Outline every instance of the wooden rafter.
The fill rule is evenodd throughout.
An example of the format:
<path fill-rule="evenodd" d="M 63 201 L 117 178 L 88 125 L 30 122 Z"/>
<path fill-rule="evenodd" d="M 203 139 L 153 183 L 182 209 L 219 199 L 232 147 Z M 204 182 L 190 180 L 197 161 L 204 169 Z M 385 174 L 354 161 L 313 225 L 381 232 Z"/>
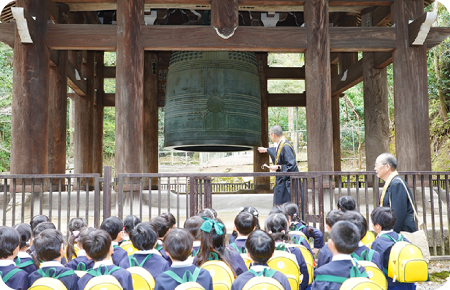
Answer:
<path fill-rule="evenodd" d="M 303 91 L 303 93 L 297 94 L 273 94 L 269 93 L 268 96 L 268 106 L 271 107 L 305 107 L 306 105 L 306 95 Z"/>

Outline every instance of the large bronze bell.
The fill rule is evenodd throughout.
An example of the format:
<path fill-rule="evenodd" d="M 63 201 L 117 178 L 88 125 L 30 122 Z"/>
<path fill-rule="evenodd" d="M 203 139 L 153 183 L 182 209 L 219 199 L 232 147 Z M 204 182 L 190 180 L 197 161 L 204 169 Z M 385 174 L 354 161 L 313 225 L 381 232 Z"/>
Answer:
<path fill-rule="evenodd" d="M 167 79 L 164 132 L 165 140 L 164 147 L 177 150 L 207 152 L 225 152 L 249 150 L 261 145 L 261 95 L 256 58 L 254 53 L 248 52 L 219 52 L 174 52 L 171 59 Z"/>

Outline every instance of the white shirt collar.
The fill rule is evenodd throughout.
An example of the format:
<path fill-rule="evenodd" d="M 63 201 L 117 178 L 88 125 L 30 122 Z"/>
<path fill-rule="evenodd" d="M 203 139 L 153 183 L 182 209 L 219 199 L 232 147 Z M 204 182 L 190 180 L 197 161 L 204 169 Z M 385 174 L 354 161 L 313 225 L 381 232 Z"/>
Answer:
<path fill-rule="evenodd" d="M 235 239 L 238 240 L 247 240 L 248 238 L 248 236 L 239 236 Z"/>
<path fill-rule="evenodd" d="M 32 258 L 28 253 L 24 252 L 20 252 L 22 251 L 18 252 L 18 253 L 17 257 L 22 258 Z"/>
<path fill-rule="evenodd" d="M 40 266 L 41 268 L 48 267 L 64 267 L 60 262 L 54 261 L 49 261 L 45 262 L 42 262 Z"/>
<path fill-rule="evenodd" d="M 188 258 L 186 261 L 178 262 L 173 262 L 171 266 L 172 267 L 177 268 L 181 268 L 189 266 L 193 265 L 192 264 L 192 260 L 191 262 Z"/>
<path fill-rule="evenodd" d="M 159 245 L 163 245 L 163 241 L 159 239 L 157 241 L 158 246 Z"/>
<path fill-rule="evenodd" d="M 285 245 L 285 243 L 280 241 L 276 241 L 275 243 L 275 247 L 278 247 L 280 245 Z"/>
<path fill-rule="evenodd" d="M 0 260 L 0 266 L 3 267 L 11 265 L 14 265 L 15 267 L 15 262 L 12 260 Z"/>
<path fill-rule="evenodd" d="M 109 260 L 105 260 L 97 262 L 96 261 L 93 267 L 95 269 L 99 267 L 101 266 L 99 265 L 103 265 L 108 266 L 114 265 L 112 260 L 110 258 Z"/>
<path fill-rule="evenodd" d="M 351 262 L 352 258 L 351 255 L 345 254 L 338 254 L 333 256 L 332 261 L 350 260 Z"/>
<path fill-rule="evenodd" d="M 77 254 L 77 257 L 87 256 L 86 253 L 86 252 L 87 251 L 83 250 L 80 249 Z"/>
<path fill-rule="evenodd" d="M 117 246 L 120 244 L 117 242 L 112 241 L 112 243 L 111 241 L 112 246 Z"/>
<path fill-rule="evenodd" d="M 380 237 L 381 235 L 390 233 L 394 231 L 393 228 L 392 230 L 382 231 L 379 233 L 377 237 Z"/>
<path fill-rule="evenodd" d="M 146 254 L 144 255 L 153 254 L 159 254 L 159 251 L 155 250 L 156 249 L 152 249 L 150 250 L 138 251 L 133 254 Z"/>
<path fill-rule="evenodd" d="M 256 272 L 260 272 L 264 270 L 265 268 L 269 268 L 270 270 L 270 267 L 262 265 L 257 265 L 253 266 L 250 268 Z"/>
<path fill-rule="evenodd" d="M 193 241 L 193 247 L 200 247 L 201 245 L 201 241 Z"/>
<path fill-rule="evenodd" d="M 362 247 L 366 245 L 362 244 L 364 243 L 360 241 L 359 240 L 358 247 Z"/>

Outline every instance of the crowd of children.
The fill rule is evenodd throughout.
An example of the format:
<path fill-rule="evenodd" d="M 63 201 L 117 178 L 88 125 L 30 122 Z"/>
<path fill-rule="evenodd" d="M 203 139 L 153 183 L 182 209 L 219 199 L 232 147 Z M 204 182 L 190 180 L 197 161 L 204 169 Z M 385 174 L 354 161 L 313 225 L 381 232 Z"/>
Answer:
<path fill-rule="evenodd" d="M 355 208 L 355 201 L 349 196 L 339 198 L 337 210 L 331 210 L 326 216 L 326 227 L 329 234 L 328 244 L 324 245 L 324 237 L 322 232 L 301 220 L 301 213 L 295 203 L 289 203 L 274 206 L 264 223 L 264 228 L 260 227 L 258 210 L 250 206 L 241 208 L 234 221 L 234 230 L 227 242 L 227 229 L 213 209 L 203 209 L 198 215 L 186 219 L 183 228 L 175 228 L 176 220 L 172 214 L 165 213 L 146 222 L 133 215 L 127 216 L 123 221 L 117 217 L 106 218 L 98 229 L 90 227 L 85 219 L 75 218 L 68 223 L 70 236 L 66 244 L 62 235 L 45 215 L 33 217 L 30 224 L 19 224 L 13 227 L 0 226 L 0 273 L 3 283 L 12 289 L 25 290 L 42 277 L 57 278 L 69 290 L 85 289 L 91 279 L 104 275 L 113 275 L 124 290 L 133 290 L 133 280 L 128 268 L 141 267 L 148 271 L 154 279 L 156 290 L 173 290 L 181 283 L 194 282 L 205 289 L 212 290 L 214 285 L 211 273 L 201 267 L 211 261 L 218 261 L 227 266 L 233 277 L 232 290 L 242 289 L 256 277 L 266 277 L 274 279 L 283 289 L 297 289 L 329 290 L 340 289 L 342 283 L 352 277 L 369 277 L 361 261 L 369 261 L 386 276 L 388 290 L 415 290 L 415 283 L 403 283 L 388 277 L 389 259 L 391 248 L 402 237 L 392 229 L 397 218 L 391 208 L 376 208 L 371 215 L 374 231 L 379 235 L 371 245 L 371 249 L 361 241 L 369 230 L 369 223 Z M 277 258 L 289 257 L 299 271 L 298 276 L 293 278 L 278 268 L 271 267 L 270 260 Z M 131 252 L 120 246 L 130 242 Z M 313 247 L 309 246 L 311 237 Z"/>

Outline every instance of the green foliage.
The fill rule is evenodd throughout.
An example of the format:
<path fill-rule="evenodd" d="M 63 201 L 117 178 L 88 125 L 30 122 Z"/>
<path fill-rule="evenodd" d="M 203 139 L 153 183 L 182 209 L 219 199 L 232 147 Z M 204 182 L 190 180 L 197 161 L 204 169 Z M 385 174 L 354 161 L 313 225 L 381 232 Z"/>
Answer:
<path fill-rule="evenodd" d="M 13 50 L 8 46 L 0 42 L 0 171 L 9 171 L 10 161 L 11 132 L 11 111 L 12 97 L 13 83 L 12 85 L 13 69 L 12 64 Z"/>

